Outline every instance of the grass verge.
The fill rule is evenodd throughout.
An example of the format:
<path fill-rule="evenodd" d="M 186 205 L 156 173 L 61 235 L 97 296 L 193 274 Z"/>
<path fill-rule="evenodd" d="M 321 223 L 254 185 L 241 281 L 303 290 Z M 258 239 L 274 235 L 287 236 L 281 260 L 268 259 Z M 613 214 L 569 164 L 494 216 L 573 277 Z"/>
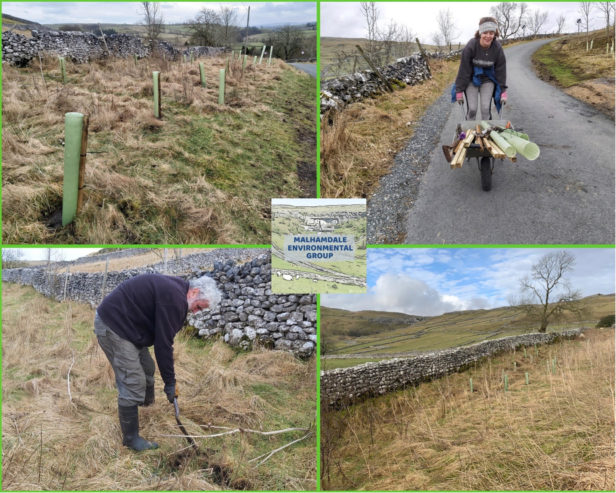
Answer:
<path fill-rule="evenodd" d="M 67 63 L 68 83 L 62 86 L 57 60 L 34 61 L 31 68 L 3 68 L 3 189 L 3 243 L 178 244 L 269 243 L 270 197 L 296 197 L 314 195 L 309 185 L 315 181 L 315 148 L 314 79 L 279 61 L 254 67 L 249 63 L 243 72 L 237 59 L 227 70 L 225 105 L 218 105 L 218 71 L 227 65 L 227 58 L 205 59 L 207 88 L 201 88 L 198 65 L 145 58 L 138 61 L 113 59 L 79 65 Z M 54 224 L 53 219 L 62 206 L 64 114 L 74 110 L 90 116 L 83 210 L 74 223 L 63 228 Z M 162 120 L 152 116 L 152 70 L 161 70 Z"/>
<path fill-rule="evenodd" d="M 614 332 L 610 329 L 592 329 L 583 338 L 521 351 L 506 353 L 473 366 L 466 371 L 408 389 L 365 401 L 341 411 L 322 411 L 322 480 L 324 489 L 341 490 L 425 490 L 458 491 L 591 490 L 612 491 L 614 484 Z M 508 391 L 504 389 L 504 374 L 508 375 Z M 470 392 L 469 378 L 473 378 L 473 393 Z M 525 373 L 529 373 L 529 385 L 525 381 Z"/>
<path fill-rule="evenodd" d="M 381 177 L 387 174 L 393 163 L 393 158 L 413 135 L 413 126 L 428 108 L 451 83 L 457 73 L 459 61 L 430 61 L 433 78 L 418 85 L 406 87 L 393 93 L 355 103 L 334 115 L 330 125 L 325 118 L 321 127 L 321 197 L 337 198 L 344 197 L 356 197 L 369 198 L 374 192 Z"/>
<path fill-rule="evenodd" d="M 587 39 L 586 34 L 571 35 L 544 45 L 533 54 L 532 60 L 539 76 L 544 80 L 561 88 L 568 94 L 594 107 L 614 119 L 614 79 L 615 63 L 614 54 L 609 51 L 609 47 L 613 46 L 613 35 L 608 37 L 604 29 L 590 33 Z M 592 39 L 592 49 L 589 48 Z"/>

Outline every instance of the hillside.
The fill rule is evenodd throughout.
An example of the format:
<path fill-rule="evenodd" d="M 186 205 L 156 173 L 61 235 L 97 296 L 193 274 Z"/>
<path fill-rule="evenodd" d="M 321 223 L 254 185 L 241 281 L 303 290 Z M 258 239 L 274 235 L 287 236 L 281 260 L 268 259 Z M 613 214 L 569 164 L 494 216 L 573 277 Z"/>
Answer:
<path fill-rule="evenodd" d="M 94 310 L 88 305 L 72 302 L 58 303 L 35 292 L 33 288 L 3 283 L 2 332 L 3 353 L 2 366 L 3 490 L 92 490 L 96 491 L 157 490 L 312 490 L 316 489 L 315 436 L 308 430 L 313 428 L 316 402 L 314 358 L 304 363 L 286 352 L 259 350 L 238 353 L 221 341 L 206 342 L 192 338 L 184 330 L 175 337 L 174 356 L 182 423 L 191 435 L 210 435 L 227 431 L 223 436 L 195 439 L 200 449 L 191 454 L 175 421 L 173 407 L 165 397 L 159 372 L 155 373 L 156 400 L 153 406 L 140 409 L 141 435 L 159 443 L 160 449 L 137 454 L 122 445 L 117 413 L 117 396 L 113 373 L 93 333 Z M 297 428 L 277 435 L 264 436 L 249 430 L 270 431 Z M 299 441 L 258 464 L 273 450 L 294 441 Z M 244 433 L 230 432 L 243 427 Z"/>
<path fill-rule="evenodd" d="M 321 478 L 323 490 L 368 491 L 412 490 L 462 491 L 564 491 L 571 490 L 614 491 L 614 331 L 610 329 L 591 329 L 581 338 L 539 347 L 535 350 L 508 352 L 476 365 L 463 372 L 363 402 L 341 410 L 322 410 L 321 442 L 322 458 Z"/>
<path fill-rule="evenodd" d="M 615 106 L 615 81 L 614 34 L 613 27 L 609 36 L 604 29 L 594 30 L 587 35 L 583 33 L 563 37 L 545 45 L 534 54 L 533 61 L 536 71 L 540 77 L 550 83 L 555 85 L 568 94 L 591 105 L 613 119 Z"/>
<path fill-rule="evenodd" d="M 398 328 L 375 320 L 374 312 L 367 316 L 360 312 L 348 313 L 321 308 L 321 337 L 326 346 L 327 359 L 323 363 L 323 369 L 350 366 L 367 361 L 372 361 L 403 354 L 434 350 L 476 343 L 485 340 L 520 334 L 535 331 L 537 326 L 527 315 L 525 311 L 518 307 L 504 307 L 488 310 L 473 310 L 447 313 L 439 316 L 431 317 L 410 325 L 402 322 Z M 570 313 L 562 320 L 550 324 L 548 331 L 583 325 L 592 328 L 601 317 L 614 313 L 615 296 L 612 294 L 588 296 L 582 300 L 586 312 L 582 322 Z M 363 334 L 352 338 L 348 333 L 354 329 Z M 380 316 L 387 317 L 386 312 L 375 312 Z"/>

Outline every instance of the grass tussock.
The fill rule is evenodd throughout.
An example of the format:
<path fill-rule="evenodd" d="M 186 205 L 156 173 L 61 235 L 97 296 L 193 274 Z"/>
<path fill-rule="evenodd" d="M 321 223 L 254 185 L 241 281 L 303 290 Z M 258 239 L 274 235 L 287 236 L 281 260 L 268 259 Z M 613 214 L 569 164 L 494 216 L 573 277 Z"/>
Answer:
<path fill-rule="evenodd" d="M 393 163 L 393 158 L 413 135 L 413 126 L 425 111 L 441 94 L 454 77 L 458 67 L 455 61 L 446 62 L 430 61 L 433 78 L 418 85 L 406 87 L 393 93 L 355 103 L 337 113 L 328 115 L 323 121 L 321 129 L 321 193 L 323 197 L 337 198 L 342 197 L 370 197 L 374 192 L 382 176 L 387 174 Z"/>
<path fill-rule="evenodd" d="M 275 490 L 315 490 L 315 440 L 312 436 L 276 454 L 258 468 L 250 459 L 262 455 L 305 435 L 302 431 L 268 437 L 247 433 L 197 440 L 199 453 L 189 453 L 184 438 L 164 435 L 182 435 L 174 420 L 173 409 L 162 392 L 163 383 L 156 373 L 156 403 L 140 410 L 141 435 L 160 444 L 159 450 L 136 453 L 122 446 L 117 413 L 117 395 L 113 373 L 92 332 L 93 309 L 85 305 L 74 303 L 57 303 L 41 296 L 31 288 L 5 284 L 3 288 L 3 380 L 2 384 L 3 448 L 3 490 L 207 490 L 230 489 Z M 175 341 L 175 365 L 182 421 L 191 435 L 207 435 L 222 431 L 203 427 L 209 425 L 269 431 L 293 427 L 309 428 L 313 425 L 316 401 L 314 359 L 304 364 L 286 353 L 266 351 L 238 354 L 222 342 L 205 343 L 180 332 Z"/>
<path fill-rule="evenodd" d="M 299 197 L 307 194 L 301 165 L 308 161 L 315 172 L 314 136 L 315 132 L 314 80 L 280 61 L 243 69 L 237 59 L 230 64 L 226 84 L 226 105 L 218 104 L 219 69 L 227 66 L 227 58 L 204 58 L 207 88 L 201 87 L 198 70 L 192 64 L 162 60 L 106 60 L 80 65 L 67 63 L 68 84 L 62 85 L 57 59 L 35 60 L 29 68 L 4 67 L 3 73 L 3 243 L 266 243 L 269 237 L 270 197 Z M 58 229 L 48 223 L 49 215 L 61 208 L 64 149 L 64 114 L 77 111 L 90 116 L 83 210 L 73 225 Z M 161 70 L 162 120 L 153 117 L 152 70 Z M 23 188 L 28 188 L 26 197 L 36 196 L 36 200 L 24 199 Z M 304 138 L 312 134 L 312 145 Z"/>
<path fill-rule="evenodd" d="M 615 100 L 614 85 L 615 57 L 611 50 L 614 40 L 613 29 L 609 37 L 604 28 L 590 33 L 588 38 L 585 33 L 565 37 L 547 44 L 540 48 L 533 56 L 533 63 L 540 77 L 545 80 L 560 87 L 570 95 L 591 105 L 614 119 Z"/>
<path fill-rule="evenodd" d="M 612 491 L 614 484 L 614 332 L 610 329 L 592 329 L 579 339 L 507 353 L 475 365 L 463 372 L 361 403 L 340 411 L 327 411 L 322 414 L 322 478 L 324 488 L 336 490 L 474 490 L 478 491 L 529 490 L 589 490 Z M 508 376 L 508 391 L 504 389 L 504 374 Z M 525 373 L 529 373 L 529 386 L 525 382 Z M 473 378 L 473 394 L 468 379 Z"/>

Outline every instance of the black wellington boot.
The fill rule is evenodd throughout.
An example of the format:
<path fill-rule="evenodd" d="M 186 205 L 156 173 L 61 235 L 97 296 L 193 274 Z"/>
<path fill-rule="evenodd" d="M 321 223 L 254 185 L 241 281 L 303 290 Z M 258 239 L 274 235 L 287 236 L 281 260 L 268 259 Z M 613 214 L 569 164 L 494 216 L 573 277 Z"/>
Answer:
<path fill-rule="evenodd" d="M 139 436 L 139 427 L 138 406 L 118 406 L 119 419 L 123 437 L 123 445 L 137 451 L 141 451 L 149 449 L 154 449 L 158 448 L 158 444 L 154 442 L 150 442 Z"/>

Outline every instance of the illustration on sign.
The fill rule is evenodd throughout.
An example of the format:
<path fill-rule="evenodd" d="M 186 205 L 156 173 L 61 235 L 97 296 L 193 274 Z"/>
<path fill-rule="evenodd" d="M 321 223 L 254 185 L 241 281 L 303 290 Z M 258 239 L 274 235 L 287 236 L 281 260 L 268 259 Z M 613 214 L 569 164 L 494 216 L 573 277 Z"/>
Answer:
<path fill-rule="evenodd" d="M 363 293 L 366 289 L 366 201 L 362 199 L 272 199 L 272 292 L 277 293 Z"/>

